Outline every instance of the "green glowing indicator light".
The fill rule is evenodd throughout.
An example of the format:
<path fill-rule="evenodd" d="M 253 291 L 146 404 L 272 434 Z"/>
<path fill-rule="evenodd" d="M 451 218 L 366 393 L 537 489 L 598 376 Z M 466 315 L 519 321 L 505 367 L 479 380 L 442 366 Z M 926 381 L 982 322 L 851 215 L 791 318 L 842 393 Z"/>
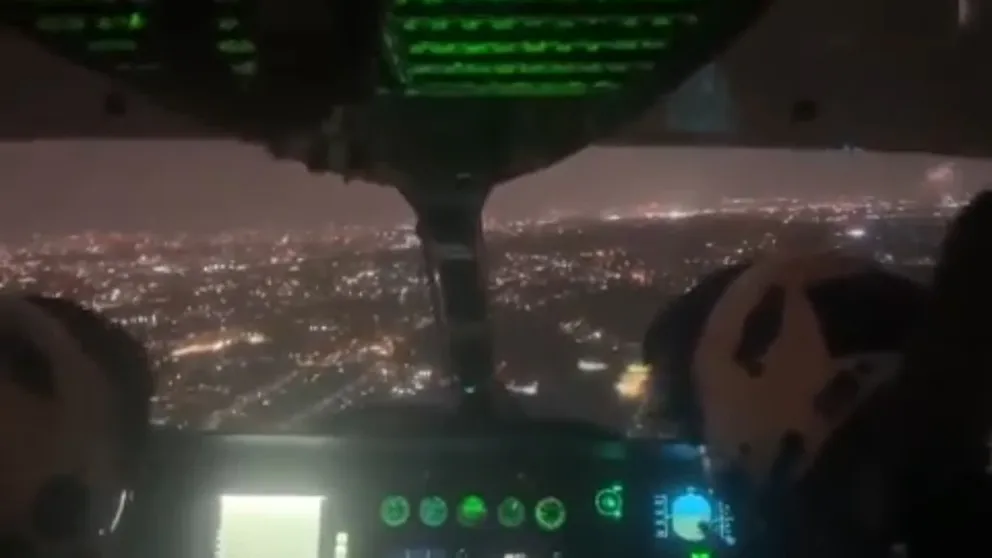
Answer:
<path fill-rule="evenodd" d="M 702 551 L 698 552 L 691 552 L 690 554 L 690 558 L 711 558 L 711 556 L 710 552 L 705 551 Z"/>
<path fill-rule="evenodd" d="M 128 29 L 132 31 L 136 31 L 144 29 L 147 25 L 147 21 L 145 17 L 142 13 L 138 12 L 134 12 L 129 16 L 127 25 Z"/>
<path fill-rule="evenodd" d="M 560 528 L 565 524 L 566 518 L 566 507 L 562 501 L 553 497 L 546 497 L 539 501 L 535 507 L 535 521 L 540 529 L 546 531 L 554 531 Z"/>
<path fill-rule="evenodd" d="M 480 525 L 485 521 L 487 514 L 487 508 L 485 502 L 481 497 L 475 495 L 471 495 L 464 498 L 457 507 L 457 520 L 459 524 L 468 527 L 475 527 Z"/>
<path fill-rule="evenodd" d="M 429 527 L 440 527 L 447 521 L 448 515 L 448 506 L 444 499 L 435 496 L 422 499 L 419 505 L 419 516 L 422 523 Z"/>
<path fill-rule="evenodd" d="M 382 502 L 380 506 L 380 517 L 383 523 L 390 527 L 399 527 L 405 524 L 409 520 L 411 513 L 411 508 L 407 498 L 400 496 L 388 496 Z"/>
<path fill-rule="evenodd" d="M 618 486 L 599 490 L 595 496 L 595 507 L 597 512 L 600 516 L 612 519 L 621 519 L 623 514 L 623 502 L 622 489 Z"/>
<path fill-rule="evenodd" d="M 502 501 L 497 509 L 497 517 L 500 525 L 510 528 L 515 528 L 520 526 L 526 521 L 526 508 L 522 501 L 513 497 L 508 497 Z"/>

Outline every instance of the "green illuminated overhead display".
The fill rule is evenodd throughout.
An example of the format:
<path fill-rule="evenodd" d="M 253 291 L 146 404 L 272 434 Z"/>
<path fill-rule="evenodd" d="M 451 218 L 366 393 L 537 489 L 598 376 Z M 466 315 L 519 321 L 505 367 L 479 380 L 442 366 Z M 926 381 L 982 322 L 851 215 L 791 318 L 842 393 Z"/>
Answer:
<path fill-rule="evenodd" d="M 400 527 L 407 523 L 411 515 L 411 508 L 408 500 L 402 496 L 394 495 L 385 497 L 380 506 L 380 519 L 386 526 L 393 527 Z"/>
<path fill-rule="evenodd" d="M 67 54 L 83 54 L 88 65 L 117 74 L 147 73 L 162 68 L 164 62 L 161 46 L 169 41 L 183 40 L 164 30 L 171 26 L 160 18 L 157 1 L 125 2 L 82 0 L 7 0 L 15 8 L 1 12 L 4 22 L 11 21 L 37 34 L 43 43 Z M 252 77 L 257 71 L 256 48 L 246 17 L 248 3 L 243 0 L 205 0 L 195 14 L 206 19 L 206 37 L 200 37 L 214 52 L 201 54 L 201 58 L 216 55 L 236 78 Z"/>
<path fill-rule="evenodd" d="M 475 495 L 469 495 L 462 499 L 458 506 L 456 515 L 458 523 L 466 527 L 475 527 L 484 523 L 488 512 L 485 501 L 479 496 Z"/>
<path fill-rule="evenodd" d="M 697 26 L 699 0 L 398 0 L 386 22 L 385 52 L 396 90 L 412 96 L 529 97 L 572 97 L 617 90 L 639 74 L 649 73 L 661 61 L 672 38 Z"/>
<path fill-rule="evenodd" d="M 707 35 L 715 23 L 707 16 L 716 0 L 393 0 L 385 18 L 380 62 L 383 92 L 415 97 L 573 98 L 614 91 L 686 55 L 675 45 L 680 38 Z M 312 22 L 301 16 L 288 16 L 294 25 L 288 29 L 266 27 L 268 19 L 258 16 L 259 0 L 203 0 L 202 4 L 148 0 L 6 0 L 0 7 L 0 21 L 36 34 L 46 44 L 73 56 L 83 52 L 92 68 L 116 72 L 145 71 L 172 64 L 178 72 L 189 59 L 212 60 L 238 78 L 268 72 L 269 64 L 281 64 L 284 42 L 299 39 L 303 48 L 314 55 L 303 64 L 316 75 L 324 75 L 313 67 L 340 63 L 341 55 L 324 51 L 322 37 L 335 32 L 331 21 Z M 733 0 L 749 4 L 758 0 Z"/>
<path fill-rule="evenodd" d="M 546 531 L 555 531 L 562 527 L 566 522 L 567 516 L 565 504 L 559 499 L 552 497 L 547 497 L 540 500 L 535 507 L 535 521 L 540 529 Z"/>
<path fill-rule="evenodd" d="M 444 499 L 436 496 L 423 498 L 419 506 L 419 516 L 422 523 L 429 527 L 440 527 L 447 521 L 448 515 L 448 506 Z"/>
<path fill-rule="evenodd" d="M 521 500 L 513 497 L 508 497 L 501 502 L 497 509 L 497 518 L 501 526 L 511 528 L 515 528 L 521 526 L 526 521 L 527 513 L 526 507 Z"/>
<path fill-rule="evenodd" d="M 616 485 L 598 491 L 595 496 L 595 507 L 597 512 L 600 516 L 612 519 L 621 519 L 623 515 L 623 501 L 622 486 Z"/>

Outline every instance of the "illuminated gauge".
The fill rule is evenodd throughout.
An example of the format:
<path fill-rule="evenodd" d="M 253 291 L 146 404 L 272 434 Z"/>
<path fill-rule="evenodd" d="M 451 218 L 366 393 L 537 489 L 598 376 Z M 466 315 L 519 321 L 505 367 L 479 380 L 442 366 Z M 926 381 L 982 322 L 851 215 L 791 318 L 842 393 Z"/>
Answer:
<path fill-rule="evenodd" d="M 613 519 L 618 519 L 622 518 L 623 512 L 623 504 L 622 487 L 618 486 L 607 488 L 598 491 L 595 497 L 595 507 L 599 515 L 605 517 Z"/>
<path fill-rule="evenodd" d="M 429 527 L 439 527 L 445 523 L 448 517 L 448 507 L 445 501 L 441 497 L 434 496 L 422 499 L 419 505 L 419 516 L 422 523 Z"/>
<path fill-rule="evenodd" d="M 538 502 L 535 507 L 535 520 L 539 528 L 545 531 L 553 531 L 558 529 L 563 526 L 566 520 L 566 507 L 562 501 L 553 497 L 546 497 Z"/>
<path fill-rule="evenodd" d="M 512 528 L 518 527 L 524 523 L 526 519 L 526 508 L 522 501 L 513 497 L 508 497 L 501 502 L 497 510 L 497 517 L 500 524 L 505 527 Z"/>
<path fill-rule="evenodd" d="M 403 525 L 409 520 L 411 513 L 411 508 L 407 499 L 402 496 L 393 495 L 385 498 L 380 505 L 380 517 L 383 523 L 390 527 L 398 527 Z"/>
<path fill-rule="evenodd" d="M 737 543 L 734 526 L 735 520 L 731 507 L 725 503 L 721 502 L 717 505 L 719 506 L 718 522 L 719 524 L 718 533 L 725 543 L 729 546 L 735 546 Z"/>
<path fill-rule="evenodd" d="M 475 527 L 481 525 L 485 521 L 487 514 L 487 508 L 485 502 L 481 497 L 475 495 L 471 495 L 464 498 L 459 504 L 457 510 L 457 519 L 458 523 L 466 527 Z"/>
<path fill-rule="evenodd" d="M 654 537 L 657 539 L 668 539 L 670 532 L 670 521 L 669 500 L 667 494 L 662 493 L 658 493 L 653 496 L 652 512 L 654 527 Z"/>
<path fill-rule="evenodd" d="M 688 492 L 675 498 L 671 505 L 671 514 L 672 530 L 676 536 L 684 540 L 692 542 L 702 541 L 705 537 L 703 526 L 712 522 L 714 518 L 714 510 L 708 499 L 690 489 Z"/>

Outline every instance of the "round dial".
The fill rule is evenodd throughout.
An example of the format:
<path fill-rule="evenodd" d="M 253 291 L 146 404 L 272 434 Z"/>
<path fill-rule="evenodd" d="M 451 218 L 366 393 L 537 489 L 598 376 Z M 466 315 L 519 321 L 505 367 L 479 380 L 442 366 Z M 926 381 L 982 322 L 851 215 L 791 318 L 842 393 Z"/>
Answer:
<path fill-rule="evenodd" d="M 513 528 L 518 527 L 524 523 L 526 519 L 526 507 L 521 500 L 513 497 L 508 497 L 501 502 L 497 510 L 497 517 L 500 524 L 505 527 Z"/>
<path fill-rule="evenodd" d="M 599 491 L 595 497 L 595 506 L 599 515 L 610 518 L 619 519 L 622 517 L 623 509 L 623 500 L 621 491 L 616 488 L 607 488 Z"/>
<path fill-rule="evenodd" d="M 698 542 L 705 539 L 704 527 L 713 521 L 714 515 L 713 506 L 707 498 L 697 493 L 690 491 L 677 497 L 672 501 L 671 512 L 672 529 L 679 538 L 691 542 Z"/>
<path fill-rule="evenodd" d="M 480 496 L 470 495 L 462 499 L 458 506 L 457 513 L 457 521 L 462 525 L 466 527 L 475 527 L 480 525 L 485 521 L 487 514 L 487 508 L 485 502 Z"/>
<path fill-rule="evenodd" d="M 383 523 L 390 527 L 398 527 L 403 525 L 409 520 L 411 513 L 410 505 L 408 501 L 405 497 L 396 495 L 385 497 L 380 506 L 380 517 Z"/>
<path fill-rule="evenodd" d="M 429 527 L 439 527 L 445 523 L 448 517 L 448 506 L 444 499 L 435 496 L 422 499 L 419 506 L 419 517 L 423 524 Z"/>
<path fill-rule="evenodd" d="M 553 497 L 547 497 L 540 500 L 535 507 L 535 520 L 539 528 L 546 531 L 553 531 L 558 529 L 563 526 L 566 520 L 566 507 L 562 501 Z"/>

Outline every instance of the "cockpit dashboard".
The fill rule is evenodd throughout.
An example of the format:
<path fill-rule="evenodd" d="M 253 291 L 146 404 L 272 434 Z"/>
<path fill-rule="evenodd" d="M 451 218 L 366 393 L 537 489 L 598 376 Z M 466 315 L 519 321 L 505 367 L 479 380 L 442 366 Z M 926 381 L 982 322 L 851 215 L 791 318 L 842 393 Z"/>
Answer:
<path fill-rule="evenodd" d="M 733 513 L 721 499 L 707 488 L 693 448 L 651 440 L 636 441 L 539 436 L 378 439 L 322 436 L 188 435 L 179 433 L 161 437 L 154 445 L 148 465 L 119 530 L 123 555 L 162 558 L 594 558 L 613 556 L 710 558 L 735 542 Z"/>

